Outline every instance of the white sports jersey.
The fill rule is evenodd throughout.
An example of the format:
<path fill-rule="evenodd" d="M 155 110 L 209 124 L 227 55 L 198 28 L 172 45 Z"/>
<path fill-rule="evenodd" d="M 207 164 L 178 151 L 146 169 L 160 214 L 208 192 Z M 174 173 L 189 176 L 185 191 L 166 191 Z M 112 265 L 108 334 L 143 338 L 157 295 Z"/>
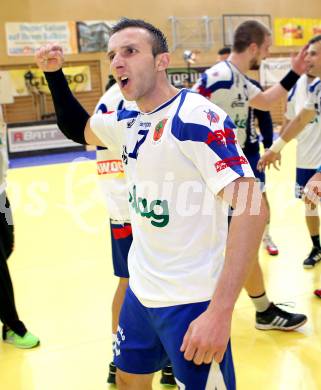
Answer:
<path fill-rule="evenodd" d="M 307 125 L 297 137 L 298 144 L 297 145 L 297 152 L 296 165 L 298 168 L 311 169 L 317 169 L 321 164 L 321 131 L 320 116 L 316 115 L 312 122 Z M 292 120 L 302 109 L 307 101 L 309 87 L 307 75 L 302 75 L 290 92 L 288 96 L 287 109 L 285 116 L 288 120 Z M 310 86 L 314 85 L 313 81 Z"/>
<path fill-rule="evenodd" d="M 238 68 L 228 61 L 221 61 L 214 65 L 203 73 L 197 83 L 193 86 L 193 90 L 197 91 L 204 96 L 210 98 L 212 102 L 224 110 L 232 119 L 238 128 L 237 135 L 238 141 L 243 149 L 246 139 L 246 126 L 248 115 L 249 101 L 262 91 L 252 83 Z"/>
<path fill-rule="evenodd" d="M 128 194 L 128 190 L 124 172 L 121 154 L 119 151 L 113 151 L 106 148 L 97 147 L 96 155 L 97 163 L 97 171 L 101 188 L 105 198 L 110 218 L 113 220 L 124 222 L 129 222 Z M 123 96 L 117 83 L 116 83 L 101 97 L 94 111 L 97 112 L 105 113 L 109 111 L 114 111 L 123 108 L 123 107 L 135 109 L 137 107 L 135 103 L 126 101 Z"/>
<path fill-rule="evenodd" d="M 227 205 L 216 195 L 227 185 L 241 176 L 253 176 L 251 169 L 236 140 L 233 123 L 226 113 L 198 94 L 182 89 L 176 96 L 150 113 L 124 110 L 108 114 L 97 114 L 92 117 L 90 124 L 93 131 L 106 145 L 118 150 L 122 146 L 126 175 L 129 185 L 129 197 L 133 237 L 133 241 L 128 258 L 131 288 L 143 305 L 150 307 L 159 307 L 210 300 L 223 265 L 227 231 Z"/>
<path fill-rule="evenodd" d="M 0 194 L 5 190 L 6 184 L 6 175 L 8 164 L 7 150 L 6 143 L 6 125 L 3 118 L 2 108 L 0 104 Z"/>

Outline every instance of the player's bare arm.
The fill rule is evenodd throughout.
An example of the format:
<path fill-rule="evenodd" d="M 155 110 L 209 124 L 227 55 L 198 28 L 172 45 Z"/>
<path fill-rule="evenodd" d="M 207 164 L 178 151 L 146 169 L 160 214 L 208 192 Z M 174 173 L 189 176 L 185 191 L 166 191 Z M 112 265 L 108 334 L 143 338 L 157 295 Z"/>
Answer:
<path fill-rule="evenodd" d="M 270 110 L 273 103 L 278 100 L 282 98 L 287 96 L 289 90 L 294 86 L 296 82 L 302 74 L 306 72 L 307 66 L 305 59 L 307 52 L 307 48 L 305 45 L 300 51 L 297 55 L 292 57 L 292 68 L 290 72 L 277 84 L 269 88 L 265 91 L 258 94 L 252 99 L 250 101 L 250 105 L 255 108 L 262 110 Z"/>
<path fill-rule="evenodd" d="M 57 122 L 60 129 L 66 137 L 80 144 L 88 144 L 101 146 L 105 146 L 99 138 L 94 133 L 90 127 L 89 120 L 90 116 L 84 109 L 71 93 L 62 71 L 62 67 L 64 62 L 64 57 L 62 47 L 56 44 L 47 44 L 39 49 L 36 53 L 35 58 L 37 65 L 44 72 L 53 100 L 57 117 Z"/>
<path fill-rule="evenodd" d="M 223 358 L 230 336 L 232 314 L 236 300 L 243 286 L 251 266 L 257 255 L 267 218 L 267 211 L 261 201 L 262 195 L 258 185 L 252 178 L 239 178 L 224 189 L 219 195 L 234 208 L 235 216 L 233 216 L 228 237 L 226 251 L 224 267 L 213 297 L 206 311 L 191 323 L 185 335 L 181 348 L 186 360 L 193 360 L 195 364 L 210 363 L 213 359 L 219 363 Z"/>

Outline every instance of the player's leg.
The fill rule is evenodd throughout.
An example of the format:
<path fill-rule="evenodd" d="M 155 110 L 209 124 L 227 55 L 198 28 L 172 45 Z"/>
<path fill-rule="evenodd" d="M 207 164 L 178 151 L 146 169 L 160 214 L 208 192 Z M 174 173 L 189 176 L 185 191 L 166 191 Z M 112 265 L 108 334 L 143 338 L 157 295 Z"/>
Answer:
<path fill-rule="evenodd" d="M 119 277 L 119 282 L 113 299 L 112 308 L 112 331 L 113 345 L 115 341 L 119 319 L 120 312 L 124 299 L 129 280 L 128 263 L 127 261 L 129 249 L 132 242 L 132 236 L 131 225 L 128 223 L 120 223 L 115 221 L 111 221 L 110 224 L 111 233 L 112 253 L 114 272 L 115 276 Z M 175 381 L 171 365 L 169 364 L 162 368 L 160 383 L 166 385 L 175 385 Z M 107 381 L 107 383 L 114 384 L 116 379 L 116 366 L 112 361 L 109 365 L 109 371 Z"/>
<path fill-rule="evenodd" d="M 164 348 L 155 329 L 152 318 L 149 313 L 147 308 L 141 304 L 129 287 L 126 292 L 125 299 L 120 313 L 117 337 L 114 348 L 114 362 L 117 367 L 116 382 L 118 389 L 125 390 L 142 390 L 140 389 L 152 390 L 151 386 L 154 372 L 158 371 L 168 363 L 168 358 Z"/>
<path fill-rule="evenodd" d="M 310 235 L 312 243 L 312 248 L 309 255 L 303 262 L 303 268 L 313 268 L 321 259 L 321 252 L 319 231 L 320 227 L 320 220 L 317 206 L 314 210 L 308 205 L 305 204 L 305 215 L 306 225 Z M 316 170 L 314 169 L 305 169 L 297 168 L 296 173 L 296 189 L 295 194 L 297 198 L 302 198 L 303 190 L 305 186 L 311 177 L 315 174 Z"/>
<path fill-rule="evenodd" d="M 119 320 L 119 316 L 120 312 L 128 285 L 129 275 L 127 262 L 129 249 L 132 242 L 132 232 L 130 223 L 122 223 L 110 220 L 110 232 L 112 252 L 112 257 L 114 273 L 119 279 L 118 285 L 113 297 L 112 308 L 112 342 L 114 347 Z M 116 378 L 116 367 L 113 362 L 110 362 L 107 383 L 111 384 L 115 384 Z"/>
<path fill-rule="evenodd" d="M 138 374 L 140 375 L 125 372 L 119 369 L 117 371 L 117 389 L 120 390 L 152 390 L 152 385 L 153 375 L 155 374 Z"/>
<path fill-rule="evenodd" d="M 286 331 L 293 330 L 301 326 L 307 321 L 307 317 L 305 315 L 292 313 L 283 310 L 268 299 L 265 289 L 263 273 L 257 258 L 252 266 L 244 286 L 256 309 L 256 328 L 262 330 L 278 329 Z"/>
<path fill-rule="evenodd" d="M 254 174 L 256 179 L 260 182 L 262 194 L 263 194 L 263 201 L 265 202 L 268 212 L 268 220 L 263 235 L 262 242 L 265 248 L 269 254 L 273 256 L 278 255 L 279 251 L 276 245 L 272 239 L 270 233 L 270 218 L 271 212 L 269 203 L 267 198 L 265 184 L 266 179 L 264 171 L 261 172 L 257 170 L 257 165 L 260 158 L 259 151 L 254 153 L 246 153 L 246 156 L 249 162 Z"/>
<path fill-rule="evenodd" d="M 262 240 L 263 244 L 269 255 L 274 256 L 278 255 L 279 251 L 271 236 L 270 231 L 270 219 L 271 211 L 266 192 L 265 190 L 263 193 L 263 202 L 264 200 L 268 211 L 268 219 L 264 232 Z"/>
<path fill-rule="evenodd" d="M 200 302 L 198 303 L 186 304 L 169 307 L 153 309 L 149 309 L 153 318 L 154 325 L 161 340 L 172 363 L 176 381 L 180 389 L 185 390 L 207 390 L 211 389 L 224 390 L 235 390 L 235 379 L 234 368 L 230 344 L 229 343 L 222 362 L 219 364 L 213 361 L 212 364 L 195 365 L 192 361 L 187 361 L 180 349 L 184 336 L 190 323 L 206 310 L 209 302 Z"/>
<path fill-rule="evenodd" d="M 26 349 L 36 347 L 39 343 L 39 339 L 28 331 L 22 321 L 20 321 L 15 305 L 14 292 L 12 283 L 7 263 L 7 261 L 13 250 L 14 240 L 14 230 L 9 202 L 4 192 L 1 195 L 1 203 L 6 209 L 5 213 L 0 209 L 0 319 L 3 324 L 2 333 L 2 337 L 4 341 L 14 345 L 17 347 Z"/>

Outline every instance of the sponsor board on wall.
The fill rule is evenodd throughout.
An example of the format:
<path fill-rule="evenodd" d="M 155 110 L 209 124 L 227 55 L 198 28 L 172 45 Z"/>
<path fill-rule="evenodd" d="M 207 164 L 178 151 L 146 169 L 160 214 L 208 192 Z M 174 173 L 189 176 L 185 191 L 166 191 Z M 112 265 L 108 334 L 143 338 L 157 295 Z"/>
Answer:
<path fill-rule="evenodd" d="M 276 84 L 285 76 L 287 72 L 291 70 L 291 58 L 267 58 L 269 59 L 262 60 L 259 71 L 260 75 L 260 82 L 263 87 L 270 86 Z"/>
<path fill-rule="evenodd" d="M 321 34 L 321 19 L 305 18 L 276 18 L 274 21 L 275 43 L 276 46 L 302 46 L 306 44 L 313 36 Z"/>
<path fill-rule="evenodd" d="M 10 154 L 15 153 L 40 151 L 65 148 L 78 148 L 82 146 L 66 138 L 58 128 L 57 123 L 36 123 L 32 125 L 8 125 L 8 151 Z"/>
<path fill-rule="evenodd" d="M 209 68 L 207 67 L 192 67 L 190 68 L 171 68 L 167 69 L 167 77 L 171 84 L 179 88 L 185 87 L 189 87 L 187 85 L 188 81 L 190 81 L 191 86 L 196 83 L 196 82 L 204 71 Z"/>
<path fill-rule="evenodd" d="M 68 22 L 33 23 L 5 23 L 7 51 L 8 56 L 29 56 L 34 55 L 36 50 L 41 46 L 50 42 L 58 44 L 62 46 L 65 54 L 70 54 L 77 53 L 77 40 L 76 35 L 75 22 Z"/>
<path fill-rule="evenodd" d="M 117 22 L 115 21 L 77 21 L 76 24 L 77 38 L 78 48 L 79 52 L 106 52 L 112 26 Z"/>
<path fill-rule="evenodd" d="M 44 74 L 40 69 L 33 68 L 31 69 L 13 69 L 8 71 L 11 79 L 13 90 L 13 96 L 26 96 L 32 93 L 43 93 L 50 94 Z M 86 92 L 92 90 L 90 68 L 89 66 L 75 66 L 71 67 L 64 67 L 63 71 L 68 82 L 70 89 L 74 92 Z"/>

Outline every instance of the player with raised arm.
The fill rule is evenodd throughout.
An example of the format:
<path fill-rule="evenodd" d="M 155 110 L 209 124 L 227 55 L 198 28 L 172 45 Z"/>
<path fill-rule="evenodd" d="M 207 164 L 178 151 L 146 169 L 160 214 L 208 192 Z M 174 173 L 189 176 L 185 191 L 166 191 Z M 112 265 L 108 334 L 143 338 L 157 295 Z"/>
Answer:
<path fill-rule="evenodd" d="M 220 389 L 235 390 L 234 370 L 230 344 L 231 317 L 235 303 L 256 255 L 265 224 L 266 211 L 261 202 L 261 194 L 255 183 L 251 169 L 236 140 L 233 123 L 224 111 L 199 95 L 187 90 L 179 91 L 169 84 L 166 75 L 169 59 L 166 40 L 161 31 L 148 23 L 139 20 L 123 19 L 113 27 L 108 46 L 108 55 L 113 73 L 126 100 L 135 100 L 139 109 L 95 114 L 91 118 L 71 94 L 61 69 L 63 60 L 60 47 L 54 46 L 43 47 L 37 54 L 37 63 L 44 70 L 53 98 L 60 128 L 67 136 L 76 141 L 105 146 L 122 152 L 129 189 L 129 201 L 133 234 L 133 240 L 128 259 L 130 278 L 124 304 L 120 316 L 115 355 L 117 370 L 117 385 L 120 390 L 150 390 L 153 376 L 170 358 L 177 383 L 181 389 L 191 390 Z M 232 222 L 227 240 L 227 204 L 233 205 L 236 214 Z M 229 136 L 217 139 L 216 132 L 221 130 Z"/>

